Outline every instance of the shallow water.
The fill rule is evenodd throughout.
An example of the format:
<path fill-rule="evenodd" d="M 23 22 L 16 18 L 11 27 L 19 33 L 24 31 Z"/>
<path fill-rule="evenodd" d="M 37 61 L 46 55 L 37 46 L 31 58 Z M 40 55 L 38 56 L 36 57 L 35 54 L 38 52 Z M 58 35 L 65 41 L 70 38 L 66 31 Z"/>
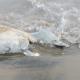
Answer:
<path fill-rule="evenodd" d="M 42 28 L 47 28 L 51 30 L 53 32 L 60 38 L 61 38 L 61 34 L 65 34 L 62 37 L 62 38 L 67 40 L 72 43 L 80 43 L 80 26 L 79 28 L 80 22 L 80 1 L 78 0 L 66 0 L 68 1 L 64 0 L 0 0 L 0 24 L 4 24 L 15 28 L 19 28 L 18 29 L 30 32 L 37 31 L 41 29 Z"/>
<path fill-rule="evenodd" d="M 61 49 L 57 48 L 59 49 L 55 48 L 51 48 L 49 52 L 48 53 L 46 48 L 45 50 L 46 46 L 45 48 L 37 47 L 37 50 L 34 49 L 34 51 L 41 52 L 40 54 L 42 55 L 39 57 L 33 57 L 25 56 L 22 54 L 12 54 L 14 55 L 8 54 L 4 55 L 0 55 L 0 79 L 3 80 L 79 80 L 80 78 L 79 73 L 80 75 L 80 68 L 79 70 L 80 64 L 79 66 L 80 57 L 79 48 L 78 50 L 76 46 L 77 45 L 73 46 L 70 48 Z"/>
<path fill-rule="evenodd" d="M 45 54 L 43 50 L 41 51 L 40 49 L 40 52 L 43 52 L 40 57 L 30 57 L 19 54 L 13 55 L 8 55 L 10 54 L 4 55 L 0 55 L 0 73 L 1 71 L 0 75 L 0 79 L 3 80 L 64 80 L 64 64 L 63 66 L 64 62 L 62 61 L 64 61 L 62 56 L 50 56 L 53 54 L 46 55 L 46 51 Z M 53 52 L 54 50 L 51 51 L 50 49 L 51 53 L 52 53 L 56 55 L 57 54 Z"/>

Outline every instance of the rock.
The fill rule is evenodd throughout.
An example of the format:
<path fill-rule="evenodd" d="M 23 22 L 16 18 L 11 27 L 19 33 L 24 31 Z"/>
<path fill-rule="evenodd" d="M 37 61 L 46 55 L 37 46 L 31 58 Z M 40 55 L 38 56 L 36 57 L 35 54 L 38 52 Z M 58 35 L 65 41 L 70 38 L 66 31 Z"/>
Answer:
<path fill-rule="evenodd" d="M 34 56 L 39 56 L 39 54 L 38 53 L 34 53 L 30 51 L 29 52 L 28 46 L 29 48 L 29 42 L 30 42 L 34 43 L 38 41 L 33 37 L 32 38 L 31 34 L 25 32 L 12 28 L 6 26 L 0 25 L 0 54 L 11 53 L 24 53 L 25 55 Z"/>

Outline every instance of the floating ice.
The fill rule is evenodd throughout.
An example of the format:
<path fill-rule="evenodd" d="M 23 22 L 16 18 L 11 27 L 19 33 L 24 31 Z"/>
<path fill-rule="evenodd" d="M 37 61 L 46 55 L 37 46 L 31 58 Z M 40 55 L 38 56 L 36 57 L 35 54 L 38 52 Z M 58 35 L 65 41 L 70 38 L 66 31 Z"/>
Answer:
<path fill-rule="evenodd" d="M 0 54 L 11 53 L 23 53 L 28 56 L 39 56 L 39 53 L 34 53 L 30 51 L 29 50 L 29 42 L 33 42 L 32 43 L 36 42 L 36 39 L 33 37 L 28 33 L 15 29 L 0 25 Z"/>
<path fill-rule="evenodd" d="M 42 29 L 38 32 L 32 33 L 33 36 L 42 41 L 45 43 L 52 43 L 53 41 L 57 41 L 58 39 L 53 33 L 48 30 Z"/>
<path fill-rule="evenodd" d="M 41 43 L 50 44 L 57 45 L 58 46 L 62 46 L 69 47 L 69 45 L 65 43 L 64 43 L 58 39 L 58 37 L 50 31 L 46 29 L 42 29 L 38 32 L 32 33 L 33 36 L 39 40 L 40 40 Z"/>

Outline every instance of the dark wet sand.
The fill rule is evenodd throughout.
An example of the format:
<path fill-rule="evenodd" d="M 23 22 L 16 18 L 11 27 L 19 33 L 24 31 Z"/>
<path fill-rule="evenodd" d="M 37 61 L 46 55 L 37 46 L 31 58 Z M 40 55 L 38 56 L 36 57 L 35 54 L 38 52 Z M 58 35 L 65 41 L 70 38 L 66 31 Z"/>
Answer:
<path fill-rule="evenodd" d="M 29 57 L 22 55 L 19 54 L 15 55 L 0 55 L 0 80 L 80 80 L 80 63 L 79 65 L 80 60 L 80 56 L 79 52 L 80 54 L 79 50 L 80 51 L 77 47 L 76 49 L 76 46 L 72 46 L 72 47 L 68 49 L 69 48 L 67 48 L 63 50 L 55 48 L 54 50 L 54 48 L 49 51 L 48 49 L 44 48 L 44 49 L 39 47 L 39 51 L 38 49 L 35 51 L 41 52 L 41 56 L 39 57 Z M 50 52 L 47 52 L 48 51 Z"/>

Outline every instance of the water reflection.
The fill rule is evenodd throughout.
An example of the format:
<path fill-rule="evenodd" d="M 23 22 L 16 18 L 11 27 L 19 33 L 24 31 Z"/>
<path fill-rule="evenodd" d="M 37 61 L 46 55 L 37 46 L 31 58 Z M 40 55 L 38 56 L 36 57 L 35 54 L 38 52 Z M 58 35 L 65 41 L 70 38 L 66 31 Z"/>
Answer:
<path fill-rule="evenodd" d="M 64 69 L 63 64 L 63 58 L 59 56 L 55 57 L 56 56 L 51 57 L 53 56 L 45 56 L 46 54 L 46 52 L 44 56 L 36 57 L 30 57 L 22 55 L 23 54 L 10 55 L 6 54 L 8 55 L 0 55 L 0 73 L 1 71 L 0 75 L 0 79 L 3 80 L 64 80 L 64 73 L 63 69 L 64 71 L 63 67 Z"/>

